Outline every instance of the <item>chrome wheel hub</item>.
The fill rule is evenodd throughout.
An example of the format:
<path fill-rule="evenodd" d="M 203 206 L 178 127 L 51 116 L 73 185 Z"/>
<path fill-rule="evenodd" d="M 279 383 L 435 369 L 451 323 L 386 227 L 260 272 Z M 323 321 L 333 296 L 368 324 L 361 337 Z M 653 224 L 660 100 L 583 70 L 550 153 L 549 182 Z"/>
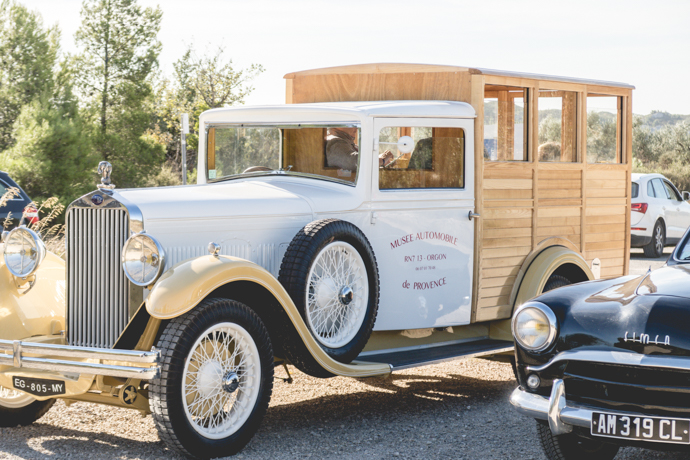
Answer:
<path fill-rule="evenodd" d="M 354 293 L 352 289 L 348 286 L 343 286 L 341 290 L 340 289 L 339 299 L 342 305 L 349 305 L 352 301 L 354 297 Z"/>
<path fill-rule="evenodd" d="M 235 392 L 238 388 L 240 383 L 238 374 L 234 372 L 228 372 L 223 378 L 223 383 L 222 387 L 225 392 L 231 394 Z"/>

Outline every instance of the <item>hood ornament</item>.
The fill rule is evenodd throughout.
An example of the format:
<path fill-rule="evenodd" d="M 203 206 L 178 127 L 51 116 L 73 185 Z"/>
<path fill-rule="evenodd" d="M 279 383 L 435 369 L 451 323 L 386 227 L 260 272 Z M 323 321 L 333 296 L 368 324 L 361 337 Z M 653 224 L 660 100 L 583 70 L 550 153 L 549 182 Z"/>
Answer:
<path fill-rule="evenodd" d="M 101 161 L 98 166 L 97 173 L 102 175 L 101 184 L 96 185 L 100 189 L 104 189 L 111 190 L 115 188 L 115 184 L 112 184 L 110 176 L 112 172 L 112 166 L 109 162 L 105 161 Z"/>

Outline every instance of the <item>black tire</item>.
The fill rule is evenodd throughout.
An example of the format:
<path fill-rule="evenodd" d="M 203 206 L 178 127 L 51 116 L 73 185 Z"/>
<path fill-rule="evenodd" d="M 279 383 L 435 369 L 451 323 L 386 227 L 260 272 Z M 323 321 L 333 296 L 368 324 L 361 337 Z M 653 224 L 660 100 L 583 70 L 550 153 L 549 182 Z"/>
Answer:
<path fill-rule="evenodd" d="M 0 398 L 0 427 L 9 427 L 24 426 L 32 424 L 46 414 L 55 403 L 55 399 L 51 399 L 43 401 L 39 401 L 26 396 L 27 401 L 26 405 L 18 404 L 3 404 L 3 400 Z"/>
<path fill-rule="evenodd" d="M 554 274 L 549 277 L 543 289 L 543 293 L 565 286 L 572 284 L 572 282 L 567 278 L 563 276 Z"/>
<path fill-rule="evenodd" d="M 661 221 L 657 221 L 654 226 L 651 240 L 648 244 L 643 247 L 644 256 L 648 258 L 658 258 L 662 256 L 666 240 L 665 235 L 665 228 Z"/>
<path fill-rule="evenodd" d="M 271 343 L 267 330 L 258 315 L 244 304 L 229 299 L 211 298 L 203 301 L 193 310 L 169 322 L 156 346 L 161 350 L 161 376 L 150 383 L 150 401 L 153 418 L 161 438 L 168 446 L 194 458 L 208 458 L 223 457 L 236 454 L 248 443 L 257 430 L 266 412 L 272 392 L 274 373 L 274 357 Z M 195 404 L 199 404 L 196 398 L 190 405 L 189 398 L 192 390 L 188 389 L 187 399 L 183 398 L 185 371 L 188 361 L 193 367 L 193 352 L 203 347 L 208 351 L 209 343 L 200 342 L 198 347 L 193 349 L 198 340 L 208 340 L 214 349 L 219 348 L 226 358 L 241 342 L 231 341 L 232 347 L 217 346 L 219 340 L 228 340 L 223 333 L 203 334 L 224 322 L 243 328 L 249 335 L 247 343 L 252 340 L 259 354 L 251 356 L 259 364 L 248 368 L 237 366 L 231 371 L 220 364 L 236 363 L 238 358 L 231 356 L 225 363 L 219 363 L 218 367 L 226 376 L 235 371 L 242 377 L 255 368 L 260 371 L 257 399 L 248 410 L 249 415 L 242 425 L 225 437 L 214 439 L 199 432 L 211 418 L 202 419 L 202 425 L 193 421 L 187 411 Z M 219 378 L 211 396 L 216 398 L 235 393 L 245 395 L 252 392 L 251 387 L 245 394 L 245 389 L 224 391 Z M 197 357 L 196 377 L 190 373 L 188 379 L 196 378 L 195 383 L 197 388 L 201 387 L 201 375 L 204 364 L 216 365 L 217 361 L 208 358 L 201 366 Z M 216 410 L 211 417 L 232 412 L 235 406 L 226 411 Z M 199 407 L 209 407 L 209 403 L 202 403 Z M 196 390 L 196 397 L 200 396 L 201 390 Z M 215 367 L 212 371 L 218 375 Z M 215 410 L 212 406 L 207 411 Z"/>
<path fill-rule="evenodd" d="M 370 337 L 377 315 L 379 295 L 379 281 L 377 263 L 372 249 L 364 233 L 351 223 L 335 219 L 326 219 L 312 222 L 299 231 L 290 244 L 281 264 L 279 280 L 288 292 L 311 332 L 323 350 L 333 359 L 343 363 L 349 363 L 359 355 Z M 307 289 L 310 270 L 320 252 L 328 245 L 335 242 L 344 242 L 354 247 L 364 263 L 367 275 L 368 295 L 366 310 L 359 329 L 351 340 L 342 346 L 330 347 L 321 342 L 318 335 L 313 329 L 307 317 Z M 309 361 L 299 356 L 288 356 L 289 360 L 301 370 L 310 374 L 319 369 L 301 369 L 299 362 Z M 290 347 L 286 347 L 286 354 L 289 354 Z"/>
<path fill-rule="evenodd" d="M 581 437 L 573 433 L 554 436 L 546 422 L 538 420 L 536 424 L 538 436 L 543 450 L 548 460 L 612 460 L 616 455 L 619 449 L 617 445 Z"/>

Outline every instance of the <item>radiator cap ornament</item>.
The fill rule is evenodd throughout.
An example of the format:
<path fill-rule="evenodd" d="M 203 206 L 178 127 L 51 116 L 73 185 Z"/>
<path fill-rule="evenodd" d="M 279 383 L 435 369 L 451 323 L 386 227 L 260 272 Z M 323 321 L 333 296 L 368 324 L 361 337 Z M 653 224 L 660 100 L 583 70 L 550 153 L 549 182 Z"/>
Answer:
<path fill-rule="evenodd" d="M 112 184 L 110 176 L 112 172 L 112 166 L 109 162 L 105 161 L 101 161 L 98 166 L 97 172 L 102 176 L 101 180 L 101 184 L 96 185 L 100 189 L 112 190 L 116 187 Z"/>

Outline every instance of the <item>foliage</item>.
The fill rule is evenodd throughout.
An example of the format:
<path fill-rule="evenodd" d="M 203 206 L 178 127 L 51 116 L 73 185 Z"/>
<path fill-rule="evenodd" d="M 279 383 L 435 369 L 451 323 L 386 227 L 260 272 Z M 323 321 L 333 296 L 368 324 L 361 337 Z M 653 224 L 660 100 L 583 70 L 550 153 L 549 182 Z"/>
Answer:
<path fill-rule="evenodd" d="M 592 111 L 587 114 L 587 158 L 590 163 L 600 163 L 613 162 L 616 158 L 617 132 L 617 116 L 606 112 L 598 112 Z"/>
<path fill-rule="evenodd" d="M 59 34 L 57 27 L 45 28 L 40 14 L 30 11 L 26 7 L 9 0 L 3 0 L 0 4 L 0 152 L 12 145 L 12 135 L 13 127 L 24 105 L 31 102 L 35 98 L 52 92 L 53 80 L 53 69 L 56 63 L 58 50 Z"/>

